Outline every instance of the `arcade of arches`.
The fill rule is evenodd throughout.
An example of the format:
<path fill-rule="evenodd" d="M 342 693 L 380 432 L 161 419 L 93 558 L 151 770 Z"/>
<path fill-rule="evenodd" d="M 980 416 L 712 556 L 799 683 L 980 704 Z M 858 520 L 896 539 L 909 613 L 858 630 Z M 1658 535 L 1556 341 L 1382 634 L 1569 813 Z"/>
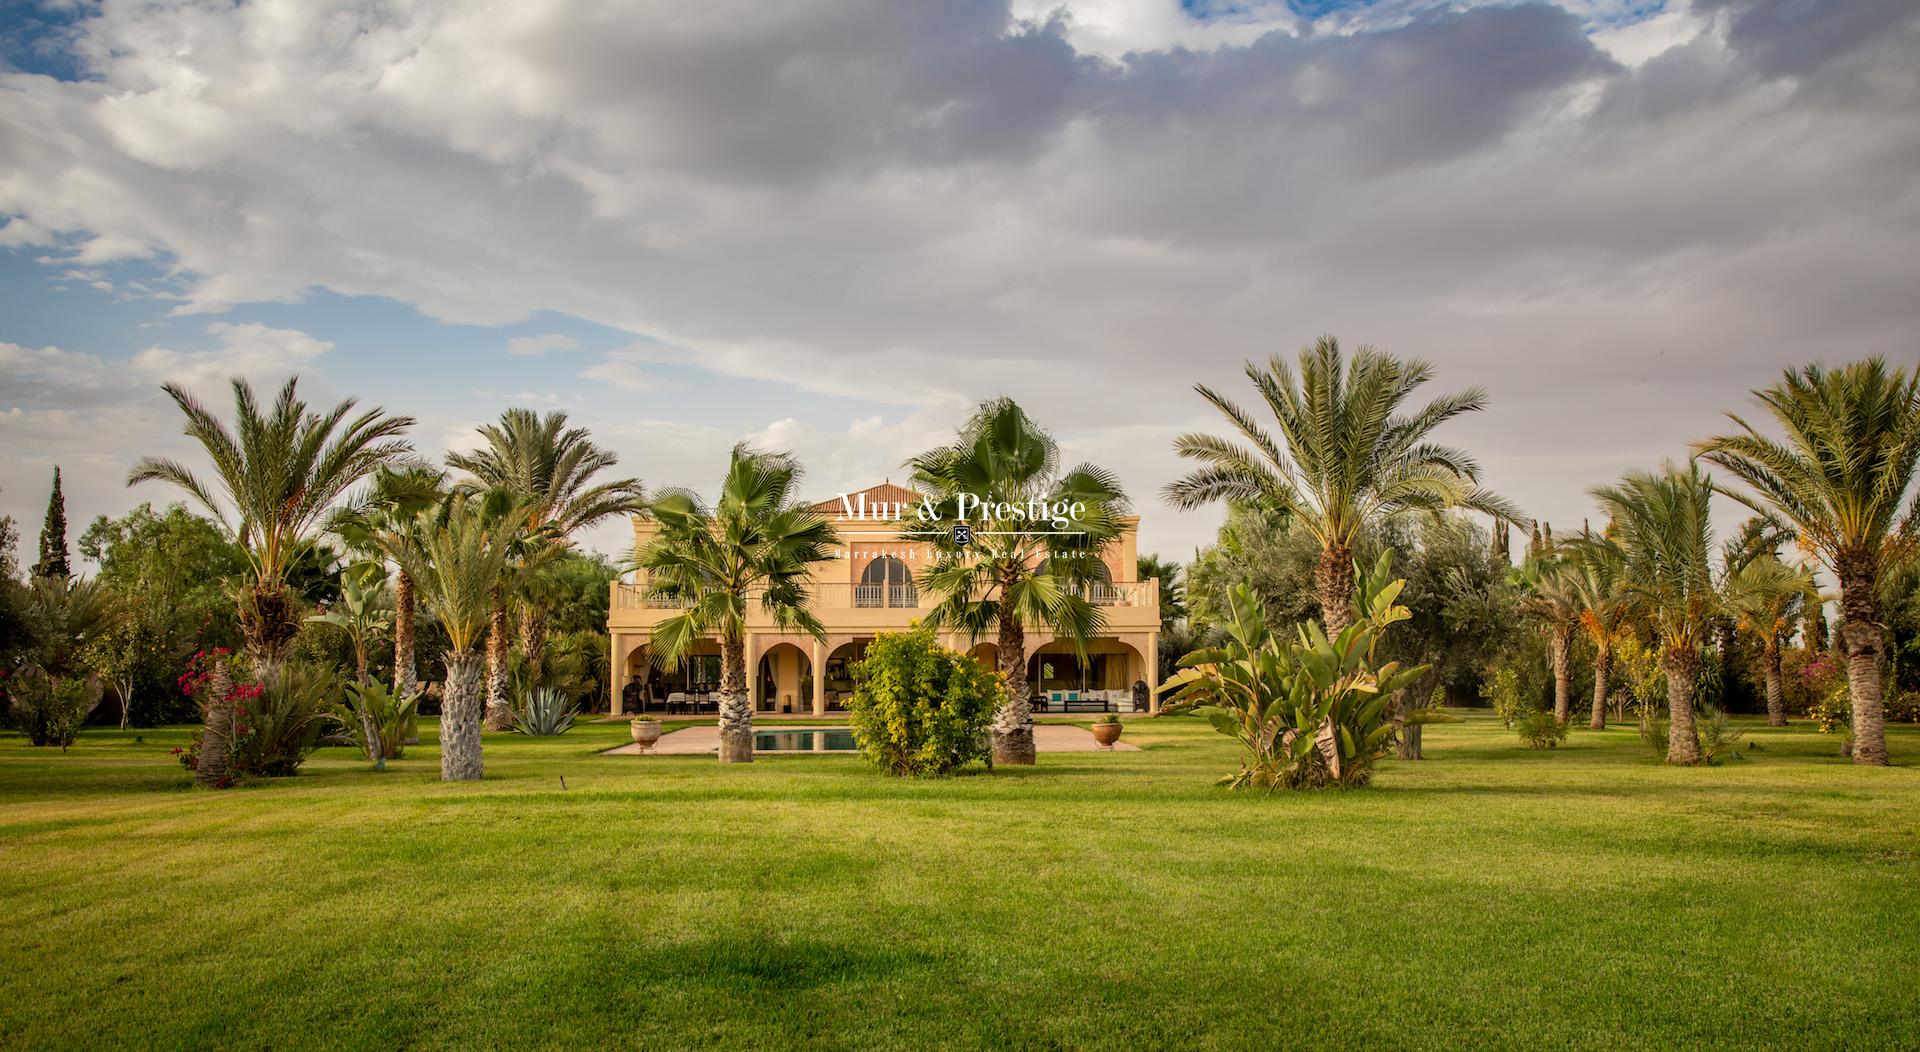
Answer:
<path fill-rule="evenodd" d="M 823 643 L 803 635 L 750 635 L 747 644 L 748 688 L 757 712 L 768 714 L 823 715 L 844 711 L 844 701 L 853 690 L 852 665 L 860 659 L 874 636 L 831 636 Z M 1071 643 L 1039 633 L 1028 633 L 1028 680 L 1037 702 L 1068 693 L 1106 692 L 1130 698 L 1136 682 L 1150 687 L 1157 637 L 1089 639 L 1084 660 L 1077 656 Z M 720 647 L 716 641 L 702 640 L 678 667 L 663 668 L 654 663 L 643 638 L 627 640 L 622 691 L 615 697 L 615 715 L 647 711 L 697 714 L 711 711 L 720 680 Z M 990 668 L 996 667 L 999 648 L 991 641 L 971 642 L 961 635 L 942 639 L 943 645 L 969 654 Z"/>

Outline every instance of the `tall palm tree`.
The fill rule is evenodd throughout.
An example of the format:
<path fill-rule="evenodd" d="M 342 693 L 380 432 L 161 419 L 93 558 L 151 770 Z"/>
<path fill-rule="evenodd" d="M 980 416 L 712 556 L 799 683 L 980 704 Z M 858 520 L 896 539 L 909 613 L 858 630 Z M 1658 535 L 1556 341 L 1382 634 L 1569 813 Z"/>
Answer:
<path fill-rule="evenodd" d="M 1770 726 L 1787 726 L 1782 675 L 1782 648 L 1800 622 L 1807 607 L 1821 602 L 1811 569 L 1787 563 L 1774 554 L 1750 560 L 1729 575 L 1726 582 L 1726 600 L 1729 613 L 1737 619 L 1737 626 L 1752 633 L 1762 645 L 1762 667 Z"/>
<path fill-rule="evenodd" d="M 470 475 L 461 485 L 469 492 L 499 488 L 521 499 L 532 530 L 546 533 L 555 545 L 564 545 L 573 534 L 613 515 L 641 510 L 645 492 L 636 478 L 594 483 L 594 476 L 618 463 L 616 455 L 593 444 L 587 429 L 567 426 L 567 414 L 553 411 L 542 416 L 524 407 L 505 410 L 498 423 L 479 428 L 486 445 L 469 453 L 449 454 L 447 464 Z M 511 710 L 507 696 L 508 590 L 497 590 L 491 605 L 488 640 L 487 723 L 494 730 L 511 726 Z M 545 635 L 543 623 L 534 604 L 522 604 L 522 636 L 529 640 Z"/>
<path fill-rule="evenodd" d="M 1702 663 L 1700 651 L 1721 608 L 1710 565 L 1713 536 L 1710 505 L 1714 485 L 1691 463 L 1684 469 L 1668 465 L 1661 473 L 1630 472 L 1617 484 L 1592 488 L 1591 494 L 1613 518 L 1611 537 L 1621 552 L 1621 573 L 1661 646 L 1661 666 L 1666 675 L 1670 715 L 1668 763 L 1693 765 L 1702 759 L 1692 710 L 1695 685 Z"/>
<path fill-rule="evenodd" d="M 702 636 L 719 635 L 722 652 L 719 715 L 721 763 L 753 761 L 753 709 L 747 690 L 745 639 L 749 604 L 756 599 L 778 628 L 824 638 L 824 628 L 811 610 L 807 586 L 813 564 L 831 558 L 839 539 L 833 525 L 793 495 L 803 470 L 791 454 L 757 451 L 743 445 L 734 447 L 718 500 L 710 509 L 694 492 L 677 489 L 666 491 L 646 508 L 661 526 L 654 540 L 634 554 L 631 567 L 644 578 L 648 596 L 682 606 L 682 611 L 658 623 L 651 637 L 653 660 L 668 667 L 681 663 Z"/>
<path fill-rule="evenodd" d="M 415 635 L 415 585 L 405 554 L 417 550 L 431 513 L 445 497 L 445 476 L 428 465 L 416 463 L 398 467 L 382 466 L 374 476 L 365 500 L 336 514 L 328 527 L 352 548 L 370 556 L 392 560 L 396 567 L 393 591 L 394 693 L 402 698 L 418 690 Z"/>
<path fill-rule="evenodd" d="M 482 495 L 455 494 L 433 512 L 431 528 L 423 532 L 418 545 L 400 550 L 399 561 L 415 581 L 422 604 L 440 622 L 449 640 L 440 726 L 442 780 L 477 780 L 483 775 L 482 734 L 481 657 L 477 650 L 496 586 L 505 581 L 510 587 L 527 568 L 523 554 L 528 518 L 524 510 L 498 491 Z"/>
<path fill-rule="evenodd" d="M 1249 361 L 1244 371 L 1279 425 L 1278 440 L 1246 410 L 1204 384 L 1195 387 L 1238 431 L 1237 439 L 1190 432 L 1176 439 L 1175 451 L 1204 465 L 1165 488 L 1169 501 L 1186 510 L 1217 500 L 1249 500 L 1296 515 L 1322 544 L 1314 585 L 1330 636 L 1350 626 L 1355 544 L 1364 530 L 1404 513 L 1464 507 L 1513 521 L 1519 514 L 1508 502 L 1478 487 L 1478 465 L 1464 452 L 1428 440 L 1435 428 L 1458 415 L 1483 409 L 1487 398 L 1479 387 L 1441 397 L 1412 412 L 1402 412 L 1408 398 L 1432 377 L 1432 366 L 1421 360 L 1401 360 L 1363 345 L 1347 363 L 1335 338 L 1327 335 L 1299 354 L 1299 375 L 1277 354 L 1263 368 Z"/>
<path fill-rule="evenodd" d="M 1596 730 L 1605 729 L 1605 706 L 1612 689 L 1612 674 L 1615 657 L 1614 647 L 1632 612 L 1632 596 L 1623 577 L 1624 558 L 1618 546 L 1606 538 L 1585 533 L 1579 543 L 1569 547 L 1569 565 L 1581 629 L 1585 631 L 1595 650 L 1590 728 Z"/>
<path fill-rule="evenodd" d="M 1570 719 L 1573 643 L 1581 625 L 1582 606 L 1576 567 L 1558 555 L 1531 559 L 1519 572 L 1524 590 L 1519 604 L 1522 614 L 1538 622 L 1547 637 L 1555 690 L 1555 718 L 1562 726 Z"/>
<path fill-rule="evenodd" d="M 1880 659 L 1885 646 L 1879 586 L 1886 561 L 1912 545 L 1920 528 L 1920 497 L 1909 498 L 1920 455 L 1920 372 L 1889 367 L 1883 359 L 1874 358 L 1829 370 L 1817 364 L 1787 371 L 1778 383 L 1753 393 L 1785 434 L 1780 440 L 1763 434 L 1737 414 L 1727 414 L 1740 431 L 1699 442 L 1698 455 L 1741 479 L 1753 492 L 1734 496 L 1756 510 L 1776 514 L 1797 532 L 1800 546 L 1818 559 L 1840 584 L 1840 642 L 1847 660 L 1852 712 L 1852 755 L 1856 764 L 1885 765 L 1888 761 L 1884 729 Z"/>
<path fill-rule="evenodd" d="M 994 718 L 992 751 L 995 764 L 1035 763 L 1030 685 L 1027 676 L 1025 632 L 1028 625 L 1043 627 L 1068 640 L 1084 655 L 1085 641 L 1103 629 L 1106 618 L 1088 596 L 1110 579 L 1101 554 L 1123 531 L 1128 501 L 1114 474 L 1087 463 L 1060 473 L 1058 444 L 1009 398 L 982 402 L 951 444 L 926 451 L 909 461 L 915 483 L 928 496 L 939 519 L 927 518 L 903 532 L 931 547 L 935 559 L 920 572 L 918 587 L 940 598 L 925 620 L 932 625 L 966 630 L 975 639 L 990 629 L 997 630 L 998 668 L 1008 683 L 1010 699 Z M 962 501 L 1026 506 L 1030 501 L 1083 506 L 1082 513 L 1065 528 L 973 523 L 977 529 L 963 542 L 952 527 L 973 509 L 962 510 Z"/>
<path fill-rule="evenodd" d="M 287 381 L 271 406 L 262 409 L 250 384 L 240 377 L 231 380 L 236 409 L 231 431 L 179 384 L 162 385 L 186 417 L 185 434 L 199 442 L 213 464 L 218 492 L 176 460 L 148 457 L 136 463 L 127 484 L 156 480 L 171 482 L 197 501 L 228 531 L 247 556 L 252 577 L 237 599 L 246 649 L 264 680 L 272 675 L 300 624 L 295 602 L 287 587 L 289 569 L 312 542 L 330 508 L 355 484 L 411 451 L 401 436 L 415 421 L 409 416 L 390 416 L 377 407 L 348 419 L 357 403 L 348 398 L 324 413 L 313 413 L 297 395 L 297 376 Z"/>

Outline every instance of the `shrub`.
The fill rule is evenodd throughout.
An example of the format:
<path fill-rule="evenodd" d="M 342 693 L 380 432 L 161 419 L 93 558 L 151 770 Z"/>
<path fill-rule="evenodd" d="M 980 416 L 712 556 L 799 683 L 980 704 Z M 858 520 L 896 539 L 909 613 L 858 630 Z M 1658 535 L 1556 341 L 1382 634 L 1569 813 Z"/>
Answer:
<path fill-rule="evenodd" d="M 1884 710 L 1886 719 L 1893 722 L 1912 723 L 1920 723 L 1920 691 L 1906 690 L 1894 693 L 1885 703 Z"/>
<path fill-rule="evenodd" d="M 1395 726 L 1386 707 L 1395 693 L 1416 683 L 1428 667 L 1402 668 L 1397 662 L 1377 663 L 1376 647 L 1388 627 L 1412 615 L 1395 601 L 1405 581 L 1388 579 L 1392 552 L 1387 551 L 1371 572 L 1360 575 L 1354 600 L 1355 623 L 1330 640 L 1317 621 L 1298 627 L 1295 641 L 1286 642 L 1268 631 L 1265 613 L 1255 592 L 1244 584 L 1231 589 L 1226 644 L 1190 653 L 1179 662 L 1184 670 L 1167 683 L 1178 691 L 1162 713 L 1196 711 L 1206 715 L 1217 731 L 1238 738 L 1248 751 L 1240 771 L 1219 780 L 1229 788 L 1286 788 L 1357 787 L 1369 784 L 1375 763 L 1389 751 Z M 1405 717 L 1409 726 L 1454 719 L 1437 709 L 1415 709 Z"/>
<path fill-rule="evenodd" d="M 1793 647 L 1782 655 L 1783 688 L 1789 714 L 1810 716 L 1834 688 L 1844 684 L 1845 676 L 1840 664 L 1832 654 L 1824 650 L 1810 650 L 1804 647 Z"/>
<path fill-rule="evenodd" d="M 992 717 L 1010 698 L 1003 678 L 972 658 L 937 646 L 931 629 L 917 625 L 908 632 L 881 634 L 852 669 L 854 690 L 847 704 L 852 734 L 866 758 L 891 775 L 923 777 L 949 774 L 976 759 L 991 761 L 987 730 Z"/>
<path fill-rule="evenodd" d="M 87 718 L 102 699 L 103 689 L 99 677 L 52 676 L 30 663 L 7 683 L 8 710 L 11 721 L 26 734 L 30 745 L 37 747 L 57 745 L 65 752 L 77 737 Z"/>
<path fill-rule="evenodd" d="M 232 779 L 248 775 L 282 777 L 295 775 L 306 758 L 317 748 L 330 715 L 331 700 L 339 689 L 339 676 L 330 668 L 289 661 L 269 685 L 236 679 L 227 695 L 235 704 L 230 770 Z M 175 750 L 183 766 L 196 770 L 205 732 L 196 731 L 185 748 Z M 198 660 L 181 682 L 194 690 L 204 685 L 210 677 L 210 663 Z"/>
<path fill-rule="evenodd" d="M 1502 721 L 1505 727 L 1510 728 L 1528 712 L 1537 710 L 1537 706 L 1527 695 L 1519 670 L 1511 663 L 1503 662 L 1492 669 L 1482 683 L 1480 695 L 1489 701 L 1495 713 Z"/>
<path fill-rule="evenodd" d="M 1521 739 L 1530 749 L 1541 750 L 1555 748 L 1568 738 L 1568 728 L 1557 720 L 1551 710 L 1537 709 L 1517 719 L 1514 726 Z"/>
<path fill-rule="evenodd" d="M 1658 649 L 1630 635 L 1615 646 L 1614 680 L 1616 697 L 1629 697 L 1640 716 L 1643 728 L 1667 707 L 1666 678 L 1660 664 Z"/>
<path fill-rule="evenodd" d="M 345 702 L 335 709 L 332 715 L 352 744 L 371 759 L 397 759 L 403 757 L 405 742 L 417 737 L 417 711 L 421 692 L 417 691 L 402 698 L 377 679 L 371 679 L 365 684 L 351 682 L 346 685 Z M 368 743 L 370 732 L 376 748 L 370 749 Z"/>
<path fill-rule="evenodd" d="M 1727 713 L 1718 706 L 1704 705 L 1696 711 L 1696 732 L 1700 743 L 1702 762 L 1716 766 L 1728 759 L 1742 759 L 1737 749 L 1737 743 L 1745 735 L 1745 729 L 1732 722 Z"/>
<path fill-rule="evenodd" d="M 1644 706 L 1639 727 L 1639 735 L 1643 743 L 1651 751 L 1664 763 L 1670 744 L 1670 733 L 1667 720 L 1654 718 L 1649 715 Z"/>
<path fill-rule="evenodd" d="M 535 687 L 522 696 L 514 707 L 512 729 L 516 733 L 532 736 L 558 736 L 569 730 L 576 717 L 576 710 L 566 693 L 552 687 Z"/>
<path fill-rule="evenodd" d="M 1842 683 L 1829 689 L 1808 711 L 1808 716 L 1815 721 L 1820 733 L 1832 733 L 1837 730 L 1850 729 L 1851 711 L 1851 700 L 1848 687 Z"/>

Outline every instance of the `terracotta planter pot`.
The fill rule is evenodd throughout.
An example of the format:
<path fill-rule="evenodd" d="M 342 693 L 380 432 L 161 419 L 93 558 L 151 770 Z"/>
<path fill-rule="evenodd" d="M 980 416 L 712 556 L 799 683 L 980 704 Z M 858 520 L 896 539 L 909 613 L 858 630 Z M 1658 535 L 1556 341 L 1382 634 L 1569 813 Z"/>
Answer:
<path fill-rule="evenodd" d="M 638 744 L 643 752 L 651 752 L 662 733 L 662 723 L 656 719 L 637 719 L 630 722 L 630 731 L 634 742 Z"/>
<path fill-rule="evenodd" d="M 1117 721 L 1109 724 L 1095 723 L 1091 729 L 1099 748 L 1103 750 L 1111 750 L 1121 736 L 1122 730 L 1122 724 Z"/>

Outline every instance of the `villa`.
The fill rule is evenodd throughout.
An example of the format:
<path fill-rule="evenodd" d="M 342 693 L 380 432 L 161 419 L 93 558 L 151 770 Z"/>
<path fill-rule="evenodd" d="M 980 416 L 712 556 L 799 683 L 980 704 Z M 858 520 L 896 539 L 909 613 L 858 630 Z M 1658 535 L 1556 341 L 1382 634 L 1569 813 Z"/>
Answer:
<path fill-rule="evenodd" d="M 815 564 L 811 586 L 812 610 L 825 627 L 825 639 L 779 630 L 757 605 L 750 607 L 746 652 L 749 693 L 759 713 L 821 716 L 840 710 L 853 687 L 850 668 L 877 634 L 902 631 L 927 614 L 934 600 L 919 596 L 914 572 L 932 557 L 925 545 L 902 535 L 907 524 L 873 510 L 916 506 L 921 495 L 886 481 L 879 485 L 813 505 L 839 529 L 843 543 L 838 557 Z M 1159 625 L 1158 581 L 1137 579 L 1137 515 L 1125 520 L 1125 531 L 1102 555 L 1112 580 L 1095 587 L 1089 596 L 1105 616 L 1105 632 L 1086 641 L 1087 659 L 1077 658 L 1072 643 L 1031 625 L 1025 632 L 1036 711 L 1134 710 L 1140 696 L 1157 708 Z M 613 582 L 609 610 L 615 715 L 636 711 L 708 711 L 720 677 L 720 640 L 703 639 L 677 668 L 657 668 L 648 649 L 653 626 L 677 613 L 672 604 L 648 598 L 644 582 Z M 995 666 L 998 649 L 991 634 L 975 640 L 959 632 L 941 634 L 942 644 Z M 636 547 L 649 544 L 659 525 L 638 516 L 633 521 Z"/>

